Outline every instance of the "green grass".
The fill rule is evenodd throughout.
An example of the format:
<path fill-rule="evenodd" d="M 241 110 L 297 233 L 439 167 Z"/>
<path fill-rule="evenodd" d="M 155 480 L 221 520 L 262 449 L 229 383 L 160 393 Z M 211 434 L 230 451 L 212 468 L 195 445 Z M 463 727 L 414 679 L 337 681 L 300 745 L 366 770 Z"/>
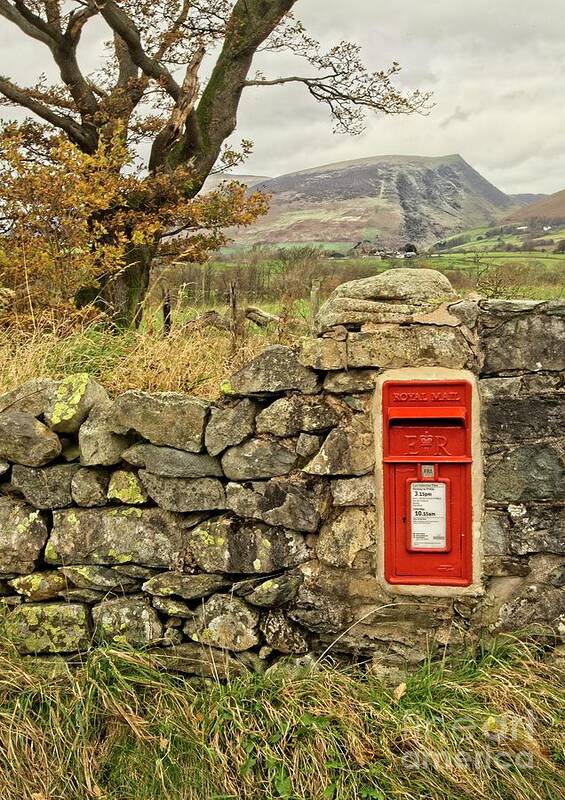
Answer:
<path fill-rule="evenodd" d="M 524 646 L 509 642 L 491 645 L 453 663 L 427 663 L 397 687 L 385 685 L 370 669 L 278 669 L 267 674 L 250 674 L 223 684 L 159 672 L 147 654 L 109 649 L 93 650 L 76 671 L 62 665 L 50 674 L 37 660 L 20 659 L 9 653 L 0 656 L 0 795 L 3 800 L 240 800 L 325 800 L 388 800 L 395 797 L 404 800 L 557 800 L 565 788 L 563 741 L 565 697 L 562 691 L 563 673 Z"/>

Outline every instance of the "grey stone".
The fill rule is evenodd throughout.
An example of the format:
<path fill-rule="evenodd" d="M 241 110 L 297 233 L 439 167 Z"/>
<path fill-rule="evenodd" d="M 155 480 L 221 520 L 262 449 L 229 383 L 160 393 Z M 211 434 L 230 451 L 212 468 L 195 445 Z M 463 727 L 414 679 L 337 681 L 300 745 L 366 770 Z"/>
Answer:
<path fill-rule="evenodd" d="M 143 468 L 152 474 L 165 477 L 196 478 L 212 476 L 221 478 L 222 472 L 219 460 L 208 455 L 191 453 L 177 449 L 147 444 L 135 444 L 122 454 L 122 459 L 135 466 Z"/>
<path fill-rule="evenodd" d="M 376 275 L 342 284 L 336 288 L 330 297 L 322 306 L 315 321 L 317 331 L 322 332 L 338 325 L 361 325 L 369 322 L 380 323 L 384 322 L 397 323 L 409 322 L 414 315 L 430 312 L 446 301 L 453 300 L 456 296 L 447 278 L 438 271 L 426 269 L 393 269 Z"/>
<path fill-rule="evenodd" d="M 97 507 L 106 505 L 107 501 L 107 491 L 110 477 L 108 473 L 97 469 L 80 468 L 73 474 L 71 482 L 71 495 L 73 500 L 77 505 L 85 507 Z"/>
<path fill-rule="evenodd" d="M 16 575 L 29 573 L 33 571 L 42 549 L 47 539 L 48 531 L 45 521 L 40 512 L 24 502 L 6 497 L 0 497 L 0 575 Z"/>
<path fill-rule="evenodd" d="M 335 519 L 325 522 L 321 529 L 316 550 L 319 559 L 331 565 L 339 567 L 347 567 L 358 566 L 360 556 L 364 556 L 366 561 L 362 566 L 369 568 L 374 564 L 376 553 L 376 513 L 375 509 L 351 508 L 344 508 Z"/>
<path fill-rule="evenodd" d="M 333 498 L 333 502 L 335 506 L 371 506 L 375 504 L 376 500 L 375 479 L 371 474 L 363 477 L 331 480 L 331 490 Z"/>
<path fill-rule="evenodd" d="M 231 655 L 226 651 L 192 642 L 184 642 L 164 650 L 156 650 L 152 652 L 157 666 L 168 671 L 179 672 L 217 680 L 225 680 L 231 677 L 240 676 L 248 672 L 248 668 L 237 658 Z"/>
<path fill-rule="evenodd" d="M 29 503 L 37 508 L 44 509 L 53 509 L 66 507 L 72 504 L 71 487 L 71 481 L 78 468 L 78 465 L 59 465 L 37 468 L 15 465 L 12 470 L 11 484 L 21 492 Z"/>
<path fill-rule="evenodd" d="M 229 483 L 226 489 L 227 507 L 240 516 L 258 519 L 272 526 L 280 526 L 298 531 L 313 532 L 318 528 L 323 511 L 327 503 L 327 495 L 321 487 L 309 487 L 303 480 L 301 482 L 275 478 L 265 482 L 255 482 L 248 484 Z"/>
<path fill-rule="evenodd" d="M 112 404 L 108 402 L 97 405 L 91 410 L 87 419 L 81 426 L 79 432 L 79 443 L 80 461 L 83 466 L 109 466 L 119 463 L 123 453 L 130 446 L 130 437 L 116 434 L 111 429 Z"/>
<path fill-rule="evenodd" d="M 302 581 L 302 576 L 296 573 L 288 574 L 289 573 L 271 578 L 251 586 L 249 581 L 244 581 L 239 584 L 234 585 L 233 592 L 239 596 L 244 597 L 247 602 L 255 606 L 263 608 L 270 608 L 280 606 L 291 602 L 296 596 Z"/>
<path fill-rule="evenodd" d="M 557 631 L 561 617 L 565 612 L 565 593 L 562 589 L 538 583 L 522 583 L 517 591 L 505 602 L 501 605 L 495 625 L 495 630 L 508 631 L 519 631 L 524 632 L 528 629 L 548 633 L 548 629 L 552 628 Z"/>
<path fill-rule="evenodd" d="M 306 433 L 301 433 L 298 437 L 296 445 L 296 453 L 303 458 L 310 459 L 319 451 L 323 441 L 323 437 Z"/>
<path fill-rule="evenodd" d="M 529 575 L 530 569 L 527 560 L 505 555 L 497 555 L 493 556 L 485 556 L 482 563 L 482 574 L 485 576 L 496 577 L 519 576 L 523 577 Z"/>
<path fill-rule="evenodd" d="M 328 434 L 319 452 L 303 469 L 306 473 L 316 475 L 363 475 L 369 472 L 374 466 L 374 452 L 373 437 L 367 418 L 363 416 L 355 416 L 350 421 L 342 423 Z"/>
<path fill-rule="evenodd" d="M 130 597 L 106 600 L 97 605 L 92 610 L 94 625 L 94 634 L 96 641 L 130 645 L 136 647 L 151 645 L 163 637 L 163 627 L 156 612 L 143 597 Z"/>
<path fill-rule="evenodd" d="M 456 317 L 466 326 L 471 329 L 474 328 L 477 322 L 479 312 L 479 308 L 477 302 L 472 300 L 461 300 L 448 306 L 448 312 Z"/>
<path fill-rule="evenodd" d="M 78 603 L 95 604 L 107 599 L 113 592 L 88 589 L 69 588 L 60 592 L 59 596 L 68 602 L 73 603 Z"/>
<path fill-rule="evenodd" d="M 0 460 L 0 476 L 4 475 L 9 471 L 10 467 L 10 463 L 1 459 Z"/>
<path fill-rule="evenodd" d="M 483 551 L 485 556 L 490 556 L 503 555 L 508 553 L 509 543 L 509 520 L 506 512 L 486 508 L 482 526 L 482 533 Z"/>
<path fill-rule="evenodd" d="M 551 391 L 544 390 L 525 378 L 493 378 L 481 380 L 479 384 L 482 401 L 482 417 L 484 442 L 489 449 L 503 444 L 519 444 L 529 440 L 553 438 L 560 435 L 565 414 L 565 392 L 561 390 Z"/>
<path fill-rule="evenodd" d="M 234 481 L 242 481 L 280 476 L 288 474 L 295 466 L 297 461 L 297 456 L 294 445 L 283 440 L 275 441 L 268 439 L 252 439 L 242 444 L 229 449 L 222 455 L 222 469 L 227 478 Z"/>
<path fill-rule="evenodd" d="M 259 643 L 258 627 L 259 614 L 243 601 L 231 595 L 216 594 L 196 610 L 195 617 L 187 622 L 184 629 L 186 634 L 195 641 L 209 646 L 236 651 L 243 651 L 255 646 Z"/>
<path fill-rule="evenodd" d="M 32 379 L 5 393 L 0 396 L 0 414 L 8 410 L 28 413 L 35 417 L 43 416 L 51 404 L 59 383 L 57 381 L 47 378 L 41 378 L 39 379 Z"/>
<path fill-rule="evenodd" d="M 531 444 L 516 448 L 505 454 L 502 459 L 488 470 L 486 481 L 486 499 L 502 502 L 517 503 L 530 500 L 556 500 L 565 499 L 565 464 L 562 456 L 556 448 L 547 444 Z"/>
<path fill-rule="evenodd" d="M 191 452 L 199 452 L 202 448 L 205 427 L 210 407 L 208 403 L 179 393 L 166 392 L 153 394 L 132 390 L 121 395 L 113 403 L 111 415 L 111 424 L 115 433 L 124 434 L 131 430 L 135 431 L 155 445 L 164 445 Z"/>
<path fill-rule="evenodd" d="M 254 403 L 246 397 L 231 408 L 213 409 L 205 433 L 205 445 L 208 452 L 214 457 L 227 448 L 239 444 L 254 433 L 254 425 L 257 408 Z"/>
<path fill-rule="evenodd" d="M 329 402 L 325 399 L 294 396 L 280 398 L 266 408 L 256 417 L 256 428 L 258 433 L 271 433 L 279 437 L 292 436 L 301 432 L 316 433 L 324 432 L 336 426 L 343 415 Z"/>
<path fill-rule="evenodd" d="M 346 603 L 303 585 L 300 589 L 297 601 L 287 613 L 288 617 L 310 631 L 314 631 L 318 633 L 335 634 L 343 631 L 352 619 L 352 614 Z"/>
<path fill-rule="evenodd" d="M 261 396 L 295 390 L 299 391 L 305 394 L 314 394 L 318 392 L 319 388 L 318 380 L 314 372 L 299 363 L 295 353 L 291 348 L 280 345 L 273 345 L 268 347 L 221 386 L 222 391 L 227 395 L 250 396 Z"/>
<path fill-rule="evenodd" d="M 155 595 L 151 599 L 151 604 L 156 611 L 169 617 L 175 618 L 179 620 L 190 619 L 194 617 L 194 610 L 186 603 L 175 598 Z"/>
<path fill-rule="evenodd" d="M 374 390 L 376 381 L 377 371 L 369 369 L 350 369 L 350 370 L 331 373 L 325 377 L 323 387 L 324 391 L 339 394 L 352 394 L 370 391 Z"/>
<path fill-rule="evenodd" d="M 67 588 L 67 582 L 64 575 L 57 571 L 44 571 L 27 575 L 14 579 L 9 582 L 10 586 L 19 594 L 25 596 L 27 600 L 34 602 L 55 599 L 61 592 Z"/>
<path fill-rule="evenodd" d="M 4 632 L 20 653 L 25 655 L 43 653 L 64 653 L 84 650 L 89 644 L 86 609 L 83 605 L 58 602 L 56 603 L 27 603 L 18 606 L 10 612 L 4 623 Z"/>
<path fill-rule="evenodd" d="M 41 466 L 55 459 L 60 455 L 62 448 L 61 443 L 56 434 L 27 412 L 7 411 L 0 415 L 0 457 L 8 461 L 29 466 Z"/>
<path fill-rule="evenodd" d="M 87 373 L 77 373 L 66 377 L 60 381 L 45 413 L 45 421 L 50 428 L 60 433 L 76 433 L 94 406 L 108 401 L 108 395 L 104 388 L 90 377 Z"/>
<path fill-rule="evenodd" d="M 93 565 L 83 565 L 81 566 L 69 566 L 60 568 L 60 572 L 75 588 L 84 589 L 90 589 L 103 592 L 110 591 L 130 592 L 138 589 L 140 585 L 140 581 L 121 574 L 111 568 Z"/>
<path fill-rule="evenodd" d="M 167 597 L 174 595 L 187 600 L 199 599 L 230 587 L 231 583 L 224 575 L 203 573 L 197 574 L 185 574 L 178 572 L 165 572 L 155 576 L 143 584 L 142 590 L 152 595 Z"/>
<path fill-rule="evenodd" d="M 188 517 L 184 517 L 156 508 L 119 507 L 111 509 L 74 509 L 55 511 L 53 515 L 53 528 L 45 550 L 45 560 L 52 564 L 90 564 L 111 565 L 132 563 L 152 567 L 177 568 L 182 564 L 184 548 L 185 530 L 194 522 Z"/>
<path fill-rule="evenodd" d="M 218 478 L 166 478 L 141 470 L 139 476 L 150 497 L 161 507 L 170 511 L 185 512 L 219 510 L 226 508 L 226 502 L 224 486 Z"/>
<path fill-rule="evenodd" d="M 242 522 L 227 516 L 221 516 L 206 521 L 189 532 L 188 537 L 190 550 L 195 561 L 201 569 L 207 572 L 254 574 L 268 573 L 296 566 L 309 558 L 310 552 L 301 535 L 293 531 L 270 527 L 262 523 Z"/>
<path fill-rule="evenodd" d="M 421 325 L 401 326 L 383 326 L 373 330 L 350 334 L 348 341 L 348 362 L 351 367 L 366 367 L 397 368 L 409 366 L 437 366 L 453 368 L 462 368 L 472 365 L 474 357 L 470 346 L 460 330 L 452 328 Z"/>
<path fill-rule="evenodd" d="M 507 507 L 511 523 L 511 530 L 509 538 L 509 548 L 512 553 L 523 555 L 539 552 L 546 552 L 560 554 L 565 554 L 565 509 L 563 505 L 555 507 L 543 505 L 521 504 L 512 504 Z"/>
<path fill-rule="evenodd" d="M 286 654 L 303 654 L 309 651 L 308 642 L 298 627 L 291 622 L 282 611 L 269 611 L 262 619 L 260 623 L 260 628 L 262 633 L 270 647 L 279 652 Z"/>
<path fill-rule="evenodd" d="M 115 470 L 111 475 L 107 493 L 108 499 L 113 500 L 130 505 L 139 505 L 143 504 L 147 501 L 148 497 L 146 490 L 137 473 L 125 470 Z"/>
<path fill-rule="evenodd" d="M 329 338 L 307 338 L 302 343 L 299 358 L 300 363 L 313 369 L 326 371 L 347 369 L 347 349 L 345 341 L 339 341 Z"/>

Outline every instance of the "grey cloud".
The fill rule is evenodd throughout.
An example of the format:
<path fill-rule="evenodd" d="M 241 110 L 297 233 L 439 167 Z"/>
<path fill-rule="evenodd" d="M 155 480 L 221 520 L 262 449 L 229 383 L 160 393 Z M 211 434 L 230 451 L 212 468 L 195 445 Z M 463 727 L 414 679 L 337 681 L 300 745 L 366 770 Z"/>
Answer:
<path fill-rule="evenodd" d="M 473 112 L 464 110 L 459 106 L 457 106 L 452 114 L 451 114 L 440 123 L 439 126 L 441 128 L 445 128 L 454 123 L 461 122 L 466 122 L 471 116 Z"/>

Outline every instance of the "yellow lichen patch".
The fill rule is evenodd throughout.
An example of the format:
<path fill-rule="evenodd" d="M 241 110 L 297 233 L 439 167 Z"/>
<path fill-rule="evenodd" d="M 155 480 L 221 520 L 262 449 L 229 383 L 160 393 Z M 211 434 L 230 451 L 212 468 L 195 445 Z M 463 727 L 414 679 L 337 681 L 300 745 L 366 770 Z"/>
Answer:
<path fill-rule="evenodd" d="M 57 425 L 64 421 L 70 420 L 75 415 L 78 406 L 85 393 L 89 381 L 89 377 L 88 373 L 77 373 L 67 377 L 62 381 L 57 390 L 53 407 L 50 417 L 51 425 Z"/>
<path fill-rule="evenodd" d="M 108 499 L 114 499 L 129 505 L 135 505 L 145 503 L 148 496 L 138 477 L 135 473 L 122 470 L 117 470 L 112 474 L 107 494 Z"/>

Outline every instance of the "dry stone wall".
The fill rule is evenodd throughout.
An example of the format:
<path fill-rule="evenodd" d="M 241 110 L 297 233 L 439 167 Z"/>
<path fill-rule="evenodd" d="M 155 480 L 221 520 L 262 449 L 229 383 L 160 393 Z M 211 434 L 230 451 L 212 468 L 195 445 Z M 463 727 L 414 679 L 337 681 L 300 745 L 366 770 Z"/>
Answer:
<path fill-rule="evenodd" d="M 458 299 L 445 278 L 435 271 L 400 269 L 340 286 L 320 310 L 315 333 L 298 348 L 269 347 L 222 386 L 224 400 L 211 404 L 181 394 L 129 391 L 113 400 L 86 374 L 59 381 L 36 379 L 0 397 L 0 601 L 4 633 L 24 655 L 74 654 L 99 641 L 151 648 L 167 667 L 204 676 L 261 668 L 281 657 L 301 657 L 330 648 L 337 655 L 369 657 L 382 664 L 417 663 L 429 652 L 487 632 L 532 628 L 563 635 L 565 607 L 565 468 L 564 409 L 565 303 Z M 471 369 L 479 378 L 485 486 L 482 532 L 481 591 L 471 595 L 401 597 L 377 577 L 378 523 L 383 505 L 375 490 L 374 393 L 377 374 L 389 368 L 422 366 Z"/>

